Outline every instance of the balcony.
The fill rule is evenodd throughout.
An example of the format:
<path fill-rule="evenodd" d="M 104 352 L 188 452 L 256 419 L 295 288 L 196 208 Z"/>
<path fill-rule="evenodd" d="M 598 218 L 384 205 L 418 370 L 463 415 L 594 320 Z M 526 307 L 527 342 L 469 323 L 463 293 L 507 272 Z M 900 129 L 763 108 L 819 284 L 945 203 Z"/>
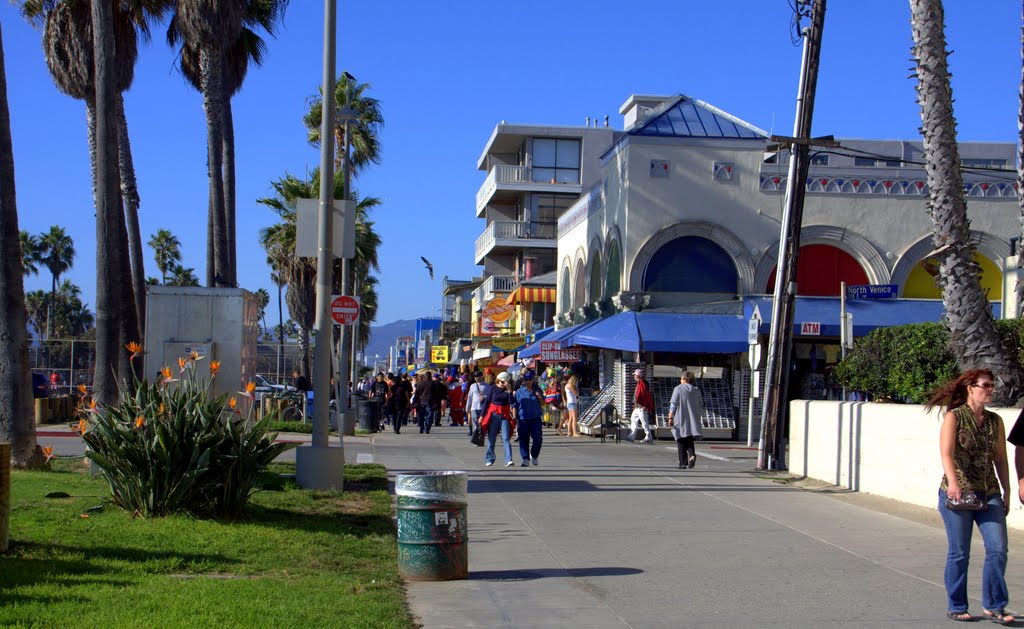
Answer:
<path fill-rule="evenodd" d="M 499 296 L 505 297 L 514 290 L 517 284 L 517 280 L 515 276 L 511 275 L 492 275 L 484 280 L 480 287 L 477 288 L 474 294 L 477 309 L 481 309 L 492 299 Z"/>
<path fill-rule="evenodd" d="M 477 216 L 482 218 L 484 209 L 490 201 L 503 193 L 539 192 L 580 194 L 583 188 L 578 181 L 560 182 L 553 180 L 535 181 L 533 168 L 527 166 L 497 165 L 492 167 L 482 186 L 477 192 L 476 205 Z"/>
<path fill-rule="evenodd" d="M 544 248 L 557 249 L 557 225 L 553 223 L 540 223 L 524 221 L 494 221 L 485 228 L 482 235 L 476 240 L 475 251 L 475 264 L 482 264 L 484 259 L 490 252 L 500 248 L 510 248 L 516 250 L 527 248 Z"/>

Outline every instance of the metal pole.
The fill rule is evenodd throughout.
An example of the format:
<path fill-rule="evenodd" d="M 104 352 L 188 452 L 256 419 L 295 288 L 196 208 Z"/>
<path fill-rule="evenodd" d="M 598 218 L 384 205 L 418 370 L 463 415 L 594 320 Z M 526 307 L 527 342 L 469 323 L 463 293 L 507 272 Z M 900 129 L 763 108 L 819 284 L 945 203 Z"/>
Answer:
<path fill-rule="evenodd" d="M 341 325 L 339 340 L 338 380 L 340 393 L 337 398 L 339 416 L 348 412 L 350 404 L 348 383 L 350 378 L 348 357 L 346 353 L 352 338 L 352 325 Z M 344 139 L 344 152 L 342 166 L 344 181 L 344 194 L 347 201 L 350 197 L 350 166 L 349 162 L 350 132 L 350 120 L 346 118 L 343 125 Z M 352 295 L 350 277 L 351 261 L 347 258 L 342 258 L 342 295 Z M 332 111 L 335 104 L 334 92 L 332 87 L 331 97 Z M 346 97 L 346 108 L 348 103 Z"/>
<path fill-rule="evenodd" d="M 359 372 L 357 360 L 358 328 L 360 324 L 361 318 L 350 326 L 352 338 L 351 349 L 351 353 L 349 358 L 351 367 L 350 376 L 350 386 L 354 389 L 358 382 Z M 361 292 L 359 278 L 355 278 L 352 289 L 354 294 Z M 360 317 L 362 316 L 362 312 L 360 312 Z"/>
<path fill-rule="evenodd" d="M 846 308 L 846 284 L 843 280 L 840 287 L 841 293 L 841 317 L 840 321 L 841 327 L 841 359 L 845 359 L 847 350 L 847 328 L 846 321 L 847 317 Z M 841 402 L 846 400 L 846 391 L 844 385 L 841 389 Z"/>
<path fill-rule="evenodd" d="M 756 369 L 751 369 L 750 374 L 750 386 L 748 406 L 748 424 L 747 447 L 752 446 L 753 440 L 753 433 L 755 388 L 755 375 Z"/>
<path fill-rule="evenodd" d="M 316 292 L 316 311 L 315 328 L 317 336 L 314 351 L 314 404 L 312 446 L 328 448 L 330 354 L 330 341 L 333 323 L 330 314 L 333 256 L 332 248 L 334 185 L 334 131 L 335 109 L 332 101 L 335 88 L 336 26 L 336 0 L 325 0 L 323 88 L 324 105 L 322 111 L 319 217 Z"/>
<path fill-rule="evenodd" d="M 759 444 L 758 469 L 785 469 L 785 457 L 783 441 L 793 337 L 793 319 L 797 289 L 796 278 L 803 207 L 809 161 L 809 143 L 826 0 L 813 0 L 810 27 L 804 31 L 804 43 L 800 75 L 792 155 L 788 170 L 785 210 L 782 217 L 772 315 L 761 438 Z"/>
<path fill-rule="evenodd" d="M 74 393 L 74 388 L 74 348 L 75 342 L 71 339 L 70 361 L 69 372 L 68 384 L 69 388 L 69 395 Z"/>

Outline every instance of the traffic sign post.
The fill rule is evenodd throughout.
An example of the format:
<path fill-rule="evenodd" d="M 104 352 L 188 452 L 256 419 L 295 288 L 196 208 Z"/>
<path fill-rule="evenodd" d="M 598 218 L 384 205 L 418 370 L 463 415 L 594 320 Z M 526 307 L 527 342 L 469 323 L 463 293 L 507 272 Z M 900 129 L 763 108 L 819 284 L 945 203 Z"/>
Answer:
<path fill-rule="evenodd" d="M 759 331 L 762 320 L 759 308 L 755 305 L 752 315 L 748 322 L 748 360 L 751 371 L 750 380 L 750 392 L 748 398 L 748 432 L 747 447 L 751 446 L 753 442 L 754 399 L 758 397 L 759 374 L 758 369 L 760 365 L 762 356 L 762 347 L 759 342 Z"/>
<path fill-rule="evenodd" d="M 331 301 L 331 316 L 336 325 L 350 325 L 358 320 L 361 308 L 359 299 L 348 295 L 334 295 Z"/>

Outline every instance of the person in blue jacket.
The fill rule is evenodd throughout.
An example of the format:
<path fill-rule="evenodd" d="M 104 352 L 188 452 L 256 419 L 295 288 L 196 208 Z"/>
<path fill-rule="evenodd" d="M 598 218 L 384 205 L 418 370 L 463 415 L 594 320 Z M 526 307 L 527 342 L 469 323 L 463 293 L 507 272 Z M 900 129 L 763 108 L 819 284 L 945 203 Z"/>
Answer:
<path fill-rule="evenodd" d="M 531 458 L 534 466 L 539 465 L 539 456 L 542 444 L 542 433 L 543 415 L 542 404 L 544 397 L 544 393 L 536 383 L 534 373 L 528 370 L 524 372 L 522 385 L 515 391 L 514 398 L 513 415 L 518 425 L 519 444 L 523 467 L 530 466 Z"/>

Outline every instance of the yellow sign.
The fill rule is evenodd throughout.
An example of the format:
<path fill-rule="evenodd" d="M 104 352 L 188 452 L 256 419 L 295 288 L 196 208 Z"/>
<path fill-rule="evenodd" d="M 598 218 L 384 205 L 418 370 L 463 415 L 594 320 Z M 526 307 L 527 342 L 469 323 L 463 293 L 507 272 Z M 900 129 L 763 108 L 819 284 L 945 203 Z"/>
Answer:
<path fill-rule="evenodd" d="M 526 344 L 526 337 L 523 335 L 505 335 L 492 338 L 492 345 L 506 351 L 510 351 L 520 347 Z"/>
<path fill-rule="evenodd" d="M 431 362 L 435 364 L 447 364 L 449 359 L 449 347 L 445 345 L 439 346 L 431 346 Z"/>
<path fill-rule="evenodd" d="M 480 313 L 483 317 L 497 323 L 502 323 L 508 320 L 512 315 L 515 308 L 515 304 L 506 304 L 504 298 L 494 298 L 487 303 L 487 307 Z"/>
<path fill-rule="evenodd" d="M 487 358 L 482 358 L 475 360 L 477 368 L 482 368 L 490 366 L 493 364 L 493 359 L 489 357 L 485 357 Z"/>

